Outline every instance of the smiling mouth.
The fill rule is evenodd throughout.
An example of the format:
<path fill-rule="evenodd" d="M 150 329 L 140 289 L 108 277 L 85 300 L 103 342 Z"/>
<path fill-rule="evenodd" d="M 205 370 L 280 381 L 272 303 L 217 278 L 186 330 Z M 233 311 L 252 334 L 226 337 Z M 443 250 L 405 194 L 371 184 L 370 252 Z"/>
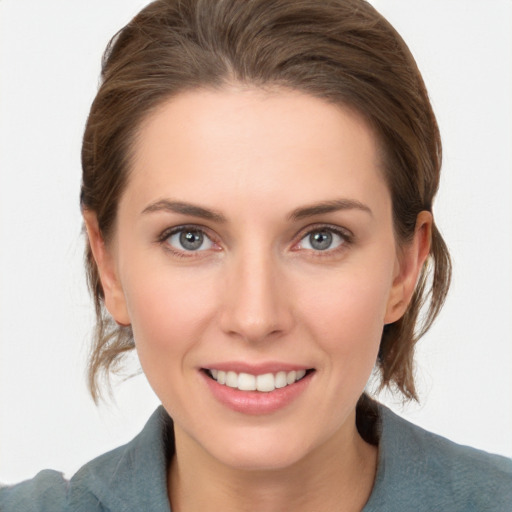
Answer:
<path fill-rule="evenodd" d="M 232 371 L 225 371 L 214 369 L 205 369 L 205 373 L 219 384 L 243 391 L 257 391 L 266 393 L 289 386 L 302 379 L 308 374 L 314 371 L 313 369 L 304 370 L 282 371 L 257 375 L 253 375 L 248 373 L 239 373 Z"/>

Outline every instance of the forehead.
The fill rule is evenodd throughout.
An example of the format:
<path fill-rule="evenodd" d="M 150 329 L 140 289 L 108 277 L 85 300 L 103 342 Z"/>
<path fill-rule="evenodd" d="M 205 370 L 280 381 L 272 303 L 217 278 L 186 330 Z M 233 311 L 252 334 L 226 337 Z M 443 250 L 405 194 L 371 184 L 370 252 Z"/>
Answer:
<path fill-rule="evenodd" d="M 284 192 L 292 196 L 295 202 L 310 202 L 325 199 L 325 195 L 331 191 L 331 195 L 360 195 L 382 193 L 384 182 L 380 169 L 376 139 L 372 131 L 362 117 L 353 111 L 297 91 L 277 89 L 272 91 L 241 87 L 222 90 L 200 90 L 183 93 L 167 101 L 148 117 L 139 129 L 135 145 L 130 179 L 127 193 L 136 191 L 137 197 L 149 201 L 155 199 L 155 195 L 192 195 L 194 200 L 211 201 L 213 191 L 217 198 L 228 200 L 249 193 L 277 197 L 280 193 L 282 205 Z"/>

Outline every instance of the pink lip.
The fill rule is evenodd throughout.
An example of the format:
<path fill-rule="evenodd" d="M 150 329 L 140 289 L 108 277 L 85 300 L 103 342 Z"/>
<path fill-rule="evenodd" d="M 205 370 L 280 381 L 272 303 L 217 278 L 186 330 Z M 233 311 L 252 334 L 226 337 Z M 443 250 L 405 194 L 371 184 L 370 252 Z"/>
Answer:
<path fill-rule="evenodd" d="M 268 373 L 276 373 L 280 371 L 290 372 L 289 371 L 307 370 L 311 367 L 300 365 L 295 365 L 287 363 L 275 362 L 270 362 L 255 364 L 250 364 L 242 362 L 223 362 L 221 363 L 213 363 L 204 367 L 206 369 L 215 369 L 227 372 L 228 371 L 233 371 L 237 373 L 247 373 L 253 375 L 260 375 Z"/>
<path fill-rule="evenodd" d="M 281 410 L 297 399 L 307 388 L 314 372 L 305 375 L 305 377 L 291 385 L 269 392 L 247 391 L 243 391 L 223 385 L 219 384 L 213 379 L 207 375 L 205 371 L 200 371 L 205 382 L 215 399 L 225 406 L 234 411 L 249 415 L 260 415 L 269 414 Z M 267 370 L 254 372 L 254 369 L 250 370 L 246 369 L 245 372 L 256 375 L 270 372 Z M 214 368 L 225 370 L 215 366 Z M 283 371 L 283 365 L 279 368 Z"/>

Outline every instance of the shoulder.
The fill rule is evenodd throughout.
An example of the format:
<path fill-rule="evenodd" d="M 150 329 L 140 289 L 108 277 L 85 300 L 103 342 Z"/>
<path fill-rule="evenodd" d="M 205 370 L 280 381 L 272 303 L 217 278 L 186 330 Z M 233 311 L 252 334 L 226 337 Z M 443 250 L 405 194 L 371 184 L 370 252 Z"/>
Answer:
<path fill-rule="evenodd" d="M 33 479 L 11 486 L 5 486 L 0 488 L 0 510 L 3 512 L 62 512 L 66 510 L 67 502 L 68 483 L 63 477 L 61 473 L 50 470 L 44 470 L 37 474 Z"/>
<path fill-rule="evenodd" d="M 396 510 L 410 510 L 414 507 L 415 512 L 431 510 L 458 511 L 501 511 L 512 510 L 512 460 L 469 447 L 459 445 L 440 436 L 429 432 L 399 417 L 386 408 L 381 407 L 381 420 L 380 458 L 375 488 L 377 496 L 375 501 L 385 502 L 388 507 L 392 500 Z"/>
<path fill-rule="evenodd" d="M 159 407 L 151 417 L 141 432 L 129 443 L 100 456 L 83 466 L 70 480 L 69 501 L 73 510 L 130 511 L 150 510 L 154 512 L 169 512 L 167 490 L 167 469 L 168 459 L 174 450 L 172 428 L 172 422 L 163 408 Z M 76 508 L 79 503 L 82 508 Z"/>
<path fill-rule="evenodd" d="M 119 510 L 133 512 L 143 510 L 150 510 L 156 512 L 169 512 L 166 483 L 167 451 L 173 449 L 171 440 L 167 439 L 171 427 L 170 418 L 160 407 L 151 417 L 142 431 L 129 443 L 104 454 L 86 464 L 68 481 L 64 479 L 61 473 L 49 470 L 42 471 L 35 478 L 13 486 L 0 488 L 0 512 L 109 512 Z"/>

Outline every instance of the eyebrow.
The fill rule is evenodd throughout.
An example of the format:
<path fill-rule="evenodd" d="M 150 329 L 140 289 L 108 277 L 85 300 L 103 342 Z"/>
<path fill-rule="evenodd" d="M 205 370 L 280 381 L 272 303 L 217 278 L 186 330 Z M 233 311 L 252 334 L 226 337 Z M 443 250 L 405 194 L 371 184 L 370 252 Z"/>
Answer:
<path fill-rule="evenodd" d="M 303 207 L 300 207 L 292 211 L 288 218 L 291 220 L 298 220 L 317 215 L 329 213 L 344 210 L 359 210 L 367 213 L 373 217 L 373 212 L 368 206 L 356 200 L 348 199 L 338 199 L 334 200 L 325 201 Z"/>
<path fill-rule="evenodd" d="M 226 223 L 226 218 L 220 212 L 189 203 L 164 199 L 155 202 L 147 206 L 142 212 L 142 214 L 165 211 L 175 213 L 192 216 L 220 223 Z M 371 209 L 364 204 L 356 200 L 346 199 L 336 199 L 317 203 L 295 209 L 289 214 L 288 219 L 294 221 L 318 215 L 344 210 L 350 210 L 354 209 L 366 212 L 373 216 Z"/>
<path fill-rule="evenodd" d="M 165 200 L 160 200 L 147 206 L 141 213 L 144 214 L 162 211 L 188 215 L 216 222 L 222 223 L 226 222 L 226 218 L 219 212 L 189 203 L 164 199 Z"/>

